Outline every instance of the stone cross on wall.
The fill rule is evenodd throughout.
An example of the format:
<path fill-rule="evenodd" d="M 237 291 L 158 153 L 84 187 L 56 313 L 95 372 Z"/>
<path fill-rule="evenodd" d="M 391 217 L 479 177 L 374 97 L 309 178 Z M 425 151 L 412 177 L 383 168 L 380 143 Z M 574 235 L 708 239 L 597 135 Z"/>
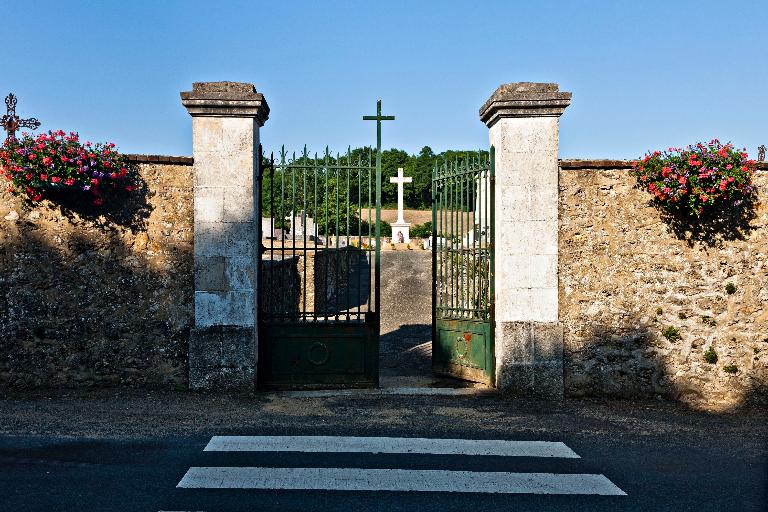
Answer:
<path fill-rule="evenodd" d="M 398 186 L 398 215 L 396 223 L 399 224 L 404 224 L 405 222 L 403 217 L 404 205 L 404 183 L 412 183 L 412 177 L 404 177 L 403 170 L 402 168 L 398 168 L 398 177 L 390 177 L 390 183 L 396 183 Z"/>

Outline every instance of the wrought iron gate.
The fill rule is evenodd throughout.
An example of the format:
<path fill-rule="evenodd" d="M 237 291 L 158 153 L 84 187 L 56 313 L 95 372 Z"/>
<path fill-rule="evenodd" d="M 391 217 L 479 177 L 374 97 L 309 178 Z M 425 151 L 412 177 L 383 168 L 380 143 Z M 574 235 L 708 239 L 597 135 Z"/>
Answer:
<path fill-rule="evenodd" d="M 281 151 L 276 162 L 274 155 L 262 160 L 260 206 L 261 270 L 259 280 L 259 386 L 269 388 L 378 387 L 378 350 L 380 326 L 380 223 L 381 197 L 381 121 L 395 118 L 382 115 L 379 101 L 377 116 L 364 116 L 377 122 L 377 149 L 351 150 L 345 155 L 331 155 L 327 148 L 321 156 L 309 154 L 306 148 L 298 155 Z"/>
<path fill-rule="evenodd" d="M 494 377 L 493 301 L 494 295 L 494 147 L 488 152 L 434 167 L 432 185 L 433 209 L 432 223 L 433 309 L 432 362 L 434 372 L 459 378 L 494 385 Z"/>

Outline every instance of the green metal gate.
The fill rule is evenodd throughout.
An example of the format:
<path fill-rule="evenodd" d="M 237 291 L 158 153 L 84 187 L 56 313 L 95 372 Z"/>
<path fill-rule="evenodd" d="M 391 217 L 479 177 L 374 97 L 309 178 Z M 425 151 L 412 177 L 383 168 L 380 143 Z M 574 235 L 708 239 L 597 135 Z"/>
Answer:
<path fill-rule="evenodd" d="M 344 155 L 331 155 L 328 149 L 321 155 L 310 155 L 306 148 L 298 155 L 281 150 L 277 160 L 261 158 L 262 170 L 259 175 L 261 189 L 259 210 L 261 214 L 260 233 L 261 245 L 259 287 L 259 385 L 263 388 L 283 388 L 378 387 L 378 353 L 380 322 L 380 222 L 381 196 L 381 121 L 395 118 L 382 115 L 379 101 L 377 115 L 363 118 L 377 121 L 377 149 L 350 150 Z"/>
<path fill-rule="evenodd" d="M 493 329 L 494 301 L 494 147 L 486 154 L 481 154 L 434 167 L 432 186 L 433 208 L 432 224 L 433 308 L 432 358 L 433 371 L 438 374 L 494 385 L 495 362 Z"/>

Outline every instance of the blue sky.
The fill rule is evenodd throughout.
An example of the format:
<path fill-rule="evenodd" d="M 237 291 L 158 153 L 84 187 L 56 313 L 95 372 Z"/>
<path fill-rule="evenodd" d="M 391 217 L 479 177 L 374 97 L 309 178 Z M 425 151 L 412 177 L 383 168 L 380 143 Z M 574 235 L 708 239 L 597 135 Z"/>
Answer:
<path fill-rule="evenodd" d="M 384 146 L 415 152 L 427 144 L 437 151 L 487 147 L 487 129 L 478 119 L 478 109 L 500 83 L 519 81 L 556 82 L 574 98 L 561 120 L 560 154 L 566 158 L 632 158 L 650 150 L 717 137 L 747 147 L 751 156 L 768 138 L 768 7 L 766 0 L 725 2 L 689 1 L 453 1 L 201 2 L 141 1 L 63 2 L 0 0 L 3 40 L 15 42 L 0 58 L 0 95 L 13 91 L 20 97 L 19 114 L 39 116 L 45 129 L 73 130 L 94 141 L 114 141 L 123 152 L 191 155 L 191 120 L 180 103 L 178 92 L 190 89 L 193 81 L 233 80 L 253 83 L 267 98 L 272 113 L 261 134 L 265 148 L 308 146 L 319 151 L 327 145 L 336 150 L 375 143 L 374 123 L 361 121 L 361 115 L 374 113 L 376 99 L 383 99 L 384 112 L 398 117 L 384 126 Z"/>

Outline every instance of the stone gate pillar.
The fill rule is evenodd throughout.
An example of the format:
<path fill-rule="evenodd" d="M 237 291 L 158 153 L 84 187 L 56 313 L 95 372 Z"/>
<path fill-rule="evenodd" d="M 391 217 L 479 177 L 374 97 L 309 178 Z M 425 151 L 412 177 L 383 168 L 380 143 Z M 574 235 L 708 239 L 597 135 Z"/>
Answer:
<path fill-rule="evenodd" d="M 269 108 L 262 94 L 257 92 L 252 84 L 229 82 L 194 83 L 192 91 L 180 93 L 182 102 L 192 117 L 194 172 L 194 246 L 195 326 L 190 335 L 189 350 L 189 384 L 191 389 L 229 389 L 252 390 L 255 384 L 257 357 L 257 285 L 259 248 L 258 231 L 259 213 L 257 209 L 259 164 L 257 160 L 260 128 L 267 120 Z"/>
<path fill-rule="evenodd" d="M 490 142 L 495 148 L 495 318 L 496 385 L 500 390 L 517 394 L 560 399 L 563 395 L 563 332 L 558 313 L 558 157 L 559 117 L 570 103 L 571 92 L 560 92 L 557 84 L 520 82 L 501 85 L 480 109 L 480 118 L 490 129 Z"/>

